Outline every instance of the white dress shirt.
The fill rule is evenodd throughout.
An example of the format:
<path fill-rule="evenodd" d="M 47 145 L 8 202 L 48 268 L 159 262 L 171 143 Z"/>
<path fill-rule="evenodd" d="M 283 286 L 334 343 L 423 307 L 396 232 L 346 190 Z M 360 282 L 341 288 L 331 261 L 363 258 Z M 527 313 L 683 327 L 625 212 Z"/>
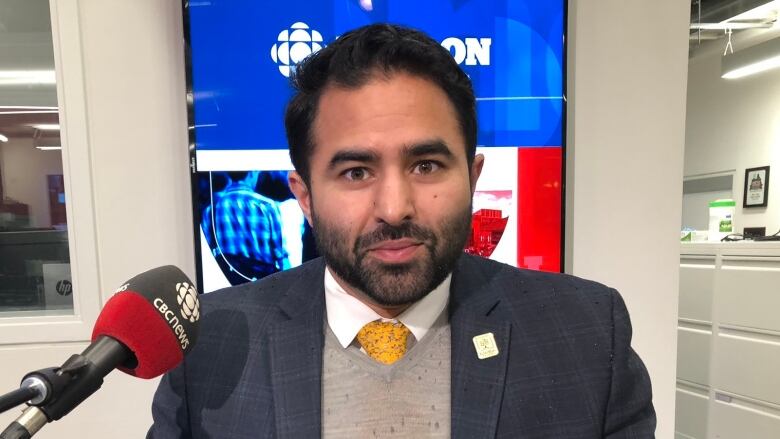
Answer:
<path fill-rule="evenodd" d="M 328 266 L 326 267 L 324 279 L 326 312 L 328 325 L 339 341 L 342 347 L 346 348 L 351 345 L 357 334 L 364 325 L 375 320 L 401 322 L 410 330 L 416 341 L 421 340 L 446 308 L 448 303 L 451 280 L 451 274 L 426 296 L 413 304 L 394 319 L 384 318 L 358 299 L 348 293 L 344 289 L 333 276 Z"/>

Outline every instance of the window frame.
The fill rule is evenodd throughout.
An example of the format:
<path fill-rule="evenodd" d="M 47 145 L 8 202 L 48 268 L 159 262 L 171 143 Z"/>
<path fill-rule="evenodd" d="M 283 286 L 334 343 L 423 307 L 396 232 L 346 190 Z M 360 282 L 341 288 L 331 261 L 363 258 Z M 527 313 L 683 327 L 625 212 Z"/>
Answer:
<path fill-rule="evenodd" d="M 0 316 L 0 345 L 81 341 L 90 340 L 92 328 L 101 307 L 99 260 L 98 256 L 91 154 L 83 63 L 82 38 L 77 0 L 49 0 L 50 10 L 62 149 L 63 176 L 65 185 L 67 228 L 72 283 L 74 287 L 73 298 L 73 313 L 61 315 Z"/>

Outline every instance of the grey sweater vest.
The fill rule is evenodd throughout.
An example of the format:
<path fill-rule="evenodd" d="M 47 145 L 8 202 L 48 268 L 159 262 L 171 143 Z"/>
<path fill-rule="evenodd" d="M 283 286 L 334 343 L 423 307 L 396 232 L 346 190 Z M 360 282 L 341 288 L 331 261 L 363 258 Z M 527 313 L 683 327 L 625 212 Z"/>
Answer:
<path fill-rule="evenodd" d="M 414 344 L 402 358 L 392 365 L 384 365 L 374 361 L 353 344 L 344 350 L 327 324 L 323 357 L 322 394 L 323 438 L 450 438 L 450 401 L 451 349 L 450 326 L 445 322 L 435 324 L 420 341 Z"/>

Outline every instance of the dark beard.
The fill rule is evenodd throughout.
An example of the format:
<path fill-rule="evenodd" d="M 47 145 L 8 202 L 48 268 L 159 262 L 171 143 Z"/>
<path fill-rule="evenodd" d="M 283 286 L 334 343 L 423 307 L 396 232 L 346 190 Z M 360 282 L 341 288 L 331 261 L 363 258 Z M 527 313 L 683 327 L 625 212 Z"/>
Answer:
<path fill-rule="evenodd" d="M 452 271 L 466 244 L 471 228 L 471 205 L 465 210 L 460 212 L 442 222 L 439 236 L 432 230 L 409 221 L 396 225 L 382 224 L 375 230 L 359 237 L 350 249 L 347 232 L 324 222 L 313 210 L 312 214 L 314 235 L 318 251 L 324 258 L 327 265 L 341 279 L 364 294 L 379 306 L 397 306 L 411 304 L 423 298 L 443 281 Z M 395 240 L 403 238 L 410 238 L 422 242 L 426 253 L 422 258 L 408 263 L 396 264 L 388 264 L 367 258 L 367 250 L 371 245 L 387 240 Z"/>

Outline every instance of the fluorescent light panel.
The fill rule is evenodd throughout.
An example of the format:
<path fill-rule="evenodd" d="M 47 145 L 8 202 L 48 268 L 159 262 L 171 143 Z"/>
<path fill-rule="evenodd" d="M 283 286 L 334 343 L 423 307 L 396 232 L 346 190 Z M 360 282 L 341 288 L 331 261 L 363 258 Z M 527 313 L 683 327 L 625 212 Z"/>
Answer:
<path fill-rule="evenodd" d="M 36 146 L 36 148 L 43 151 L 60 150 L 63 148 L 60 146 Z"/>
<path fill-rule="evenodd" d="M 725 20 L 724 23 L 731 21 L 737 21 L 756 20 L 765 19 L 770 16 L 780 8 L 780 1 L 775 0 L 762 5 Z"/>
<path fill-rule="evenodd" d="M 0 135 L 0 142 L 8 142 L 8 139 L 5 135 L 1 134 Z"/>
<path fill-rule="evenodd" d="M 5 111 L 1 109 L 0 110 L 0 115 L 7 115 L 30 114 L 54 114 L 58 113 L 58 110 L 37 110 L 15 111 Z"/>
<path fill-rule="evenodd" d="M 733 54 L 728 55 L 722 58 L 722 78 L 727 79 L 736 79 L 766 71 L 780 67 L 780 38 L 776 38 L 739 51 Z"/>
<path fill-rule="evenodd" d="M 56 84 L 56 76 L 54 70 L 0 70 L 0 86 L 7 85 L 45 85 Z"/>
<path fill-rule="evenodd" d="M 734 30 L 738 30 L 760 28 L 769 28 L 772 26 L 770 24 L 760 23 L 733 23 L 725 21 L 718 23 L 704 23 L 698 24 L 694 23 L 690 25 L 690 29 L 697 30 L 697 29 L 706 30 L 725 30 L 729 29 Z"/>
<path fill-rule="evenodd" d="M 763 60 L 757 62 L 728 72 L 723 74 L 722 78 L 727 79 L 737 79 L 780 67 L 780 54 L 777 56 Z"/>
<path fill-rule="evenodd" d="M 777 13 L 780 8 L 780 1 L 775 0 L 716 23 L 691 23 L 690 28 L 696 30 L 696 29 L 705 30 L 736 30 L 758 28 L 771 28 L 777 25 Z"/>
<path fill-rule="evenodd" d="M 30 125 L 34 128 L 44 131 L 51 131 L 60 130 L 60 125 L 58 124 L 33 124 L 35 125 Z"/>
<path fill-rule="evenodd" d="M 56 110 L 59 108 L 55 106 L 40 106 L 8 105 L 0 105 L 0 111 L 5 110 L 27 110 L 25 109 L 32 110 Z"/>

